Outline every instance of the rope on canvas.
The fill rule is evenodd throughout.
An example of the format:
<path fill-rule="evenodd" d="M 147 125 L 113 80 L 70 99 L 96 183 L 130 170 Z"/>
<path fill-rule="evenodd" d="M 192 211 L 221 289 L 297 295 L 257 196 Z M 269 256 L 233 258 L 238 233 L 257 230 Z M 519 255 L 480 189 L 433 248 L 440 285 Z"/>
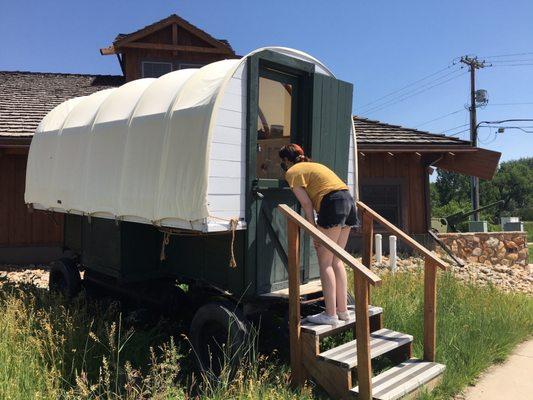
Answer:
<path fill-rule="evenodd" d="M 229 266 L 232 268 L 236 268 L 237 266 L 234 253 L 234 246 L 235 238 L 237 227 L 239 220 L 235 218 L 234 218 L 230 220 L 230 228 L 232 232 L 232 237 L 230 249 L 230 257 Z"/>
<path fill-rule="evenodd" d="M 163 261 L 166 259 L 165 249 L 168 244 L 169 244 L 170 240 L 171 233 L 167 231 L 166 231 L 164 232 L 163 233 L 162 245 L 161 247 L 160 260 Z"/>
<path fill-rule="evenodd" d="M 160 256 L 160 260 L 163 261 L 166 259 L 166 246 L 169 244 L 171 236 L 193 236 L 197 237 L 206 235 L 205 233 L 179 229 L 173 228 L 159 228 L 159 231 L 163 233 L 162 243 L 161 248 Z M 229 267 L 236 268 L 237 264 L 234 252 L 235 240 L 239 219 L 235 218 L 228 219 L 217 217 L 211 217 L 213 218 L 229 222 L 229 227 L 232 233 L 232 237 L 230 247 L 230 254 Z M 222 234 L 226 232 L 220 232 Z"/>

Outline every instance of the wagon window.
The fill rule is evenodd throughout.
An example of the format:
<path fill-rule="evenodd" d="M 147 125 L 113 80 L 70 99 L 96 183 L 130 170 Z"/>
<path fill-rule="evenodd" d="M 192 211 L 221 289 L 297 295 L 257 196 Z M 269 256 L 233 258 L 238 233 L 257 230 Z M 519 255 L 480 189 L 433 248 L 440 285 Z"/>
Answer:
<path fill-rule="evenodd" d="M 282 179 L 283 173 L 280 167 L 278 152 L 281 146 L 290 143 L 291 132 L 292 104 L 293 85 L 262 77 L 259 77 L 259 103 L 257 127 L 258 140 L 257 155 L 257 177 L 269 179 Z"/>

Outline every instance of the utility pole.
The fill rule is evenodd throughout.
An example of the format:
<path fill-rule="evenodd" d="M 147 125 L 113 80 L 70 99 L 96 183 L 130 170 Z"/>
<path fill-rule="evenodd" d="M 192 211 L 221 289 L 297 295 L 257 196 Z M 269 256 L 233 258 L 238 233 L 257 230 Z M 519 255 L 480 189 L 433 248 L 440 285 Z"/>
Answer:
<path fill-rule="evenodd" d="M 470 113 L 470 140 L 473 147 L 477 146 L 477 131 L 476 108 L 475 70 L 483 68 L 487 65 L 484 61 L 480 61 L 477 57 L 463 56 L 460 61 L 462 63 L 469 66 L 470 76 L 470 105 L 469 109 Z M 472 209 L 479 209 L 479 178 L 472 176 L 471 179 L 471 193 Z M 479 221 L 479 213 L 475 212 L 473 215 L 474 221 Z"/>

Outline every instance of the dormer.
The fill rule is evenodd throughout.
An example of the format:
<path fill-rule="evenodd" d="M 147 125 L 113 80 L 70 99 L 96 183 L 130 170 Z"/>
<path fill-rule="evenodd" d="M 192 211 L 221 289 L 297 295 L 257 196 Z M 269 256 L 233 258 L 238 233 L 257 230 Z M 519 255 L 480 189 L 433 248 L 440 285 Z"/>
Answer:
<path fill-rule="evenodd" d="M 231 58 L 239 58 L 226 40 L 213 38 L 212 36 L 178 16 L 174 14 L 168 17 L 129 34 L 119 34 L 110 46 L 99 50 L 102 55 L 117 55 L 122 71 L 127 81 L 147 77 L 157 77 L 174 70 L 188 68 L 196 68 L 215 61 Z"/>

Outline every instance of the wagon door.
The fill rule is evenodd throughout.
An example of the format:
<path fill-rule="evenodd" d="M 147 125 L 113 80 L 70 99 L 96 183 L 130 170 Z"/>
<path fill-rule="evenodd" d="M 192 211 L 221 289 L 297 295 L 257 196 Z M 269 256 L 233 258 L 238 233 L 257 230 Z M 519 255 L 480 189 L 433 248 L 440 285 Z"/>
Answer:
<path fill-rule="evenodd" d="M 351 129 L 353 84 L 320 74 L 313 74 L 313 90 L 311 112 L 311 159 L 330 167 L 344 182 L 349 183 L 348 175 Z M 310 238 L 306 238 L 306 243 L 309 253 L 309 260 L 308 275 L 310 279 L 319 277 L 319 270 L 316 252 L 311 244 Z"/>
<path fill-rule="evenodd" d="M 286 286 L 288 277 L 287 272 L 287 250 L 286 221 L 284 216 L 279 213 L 276 205 L 284 203 L 297 209 L 298 203 L 284 180 L 284 172 L 281 168 L 278 152 L 280 147 L 293 141 L 302 143 L 299 128 L 302 124 L 300 107 L 301 87 L 301 79 L 296 75 L 272 69 L 260 68 L 258 80 L 257 139 L 256 143 L 255 164 L 256 177 L 252 191 L 254 196 L 256 217 L 257 263 L 257 288 L 260 293 L 270 292 Z M 306 265 L 304 253 L 303 265 Z"/>
<path fill-rule="evenodd" d="M 248 161 L 248 244 L 246 282 L 250 293 L 263 294 L 287 287 L 287 251 L 286 218 L 278 212 L 277 205 L 284 203 L 300 211 L 299 204 L 284 180 L 284 172 L 281 168 L 278 153 L 281 146 L 293 142 L 301 144 L 317 161 L 322 162 L 334 169 L 345 180 L 347 176 L 351 110 L 351 85 L 319 74 L 315 74 L 315 65 L 272 52 L 266 51 L 251 57 L 248 64 L 248 119 L 247 132 L 249 136 Z M 301 243 L 301 279 L 303 283 L 319 278 L 318 264 L 309 237 L 305 236 Z"/>

